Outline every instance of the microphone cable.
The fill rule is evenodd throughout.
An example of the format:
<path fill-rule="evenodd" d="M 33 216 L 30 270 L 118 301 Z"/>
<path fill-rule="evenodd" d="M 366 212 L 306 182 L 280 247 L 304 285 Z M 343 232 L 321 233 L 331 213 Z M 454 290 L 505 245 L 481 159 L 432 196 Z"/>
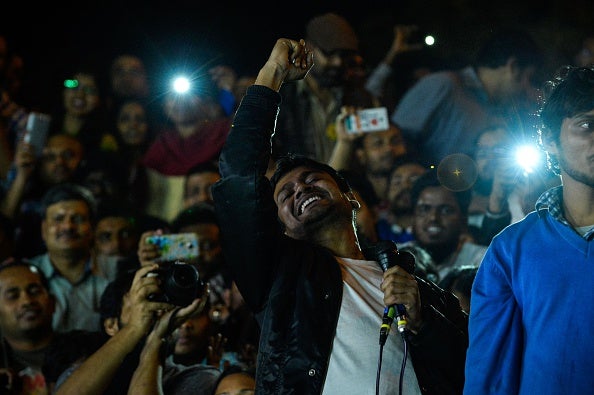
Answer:
<path fill-rule="evenodd" d="M 398 331 L 401 335 L 403 342 L 403 356 L 399 379 L 399 395 L 403 395 L 403 387 L 404 375 L 408 353 L 408 339 L 409 331 L 407 327 L 407 320 L 406 311 L 403 305 L 385 306 L 381 327 L 379 342 L 380 348 L 376 378 L 376 395 L 379 395 L 380 382 L 383 353 L 383 349 L 391 328 L 394 318 L 396 317 Z M 415 259 L 413 255 L 407 252 L 403 253 L 399 252 L 394 242 L 385 240 L 379 242 L 375 245 L 377 262 L 384 272 L 389 268 L 398 265 L 410 274 L 414 273 L 415 263 Z"/>
<path fill-rule="evenodd" d="M 405 332 L 401 332 L 403 340 L 403 358 L 401 364 L 399 379 L 399 389 L 398 394 L 401 395 L 403 394 L 403 388 L 404 374 L 406 366 L 406 362 L 408 358 L 408 342 L 406 337 Z M 383 352 L 385 341 L 383 343 L 380 339 L 380 347 L 379 354 L 377 371 L 376 380 L 376 395 L 380 395 L 379 389 L 380 387 L 381 367 L 382 367 Z"/>

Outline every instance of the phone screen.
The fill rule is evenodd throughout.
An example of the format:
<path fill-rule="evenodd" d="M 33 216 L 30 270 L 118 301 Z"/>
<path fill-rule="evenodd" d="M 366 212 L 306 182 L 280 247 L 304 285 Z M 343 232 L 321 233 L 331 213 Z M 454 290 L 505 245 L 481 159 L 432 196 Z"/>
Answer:
<path fill-rule="evenodd" d="M 37 156 L 41 156 L 46 143 L 51 121 L 51 116 L 45 113 L 31 112 L 28 117 L 26 127 L 26 133 L 24 137 L 25 142 L 30 143 L 34 148 Z"/>

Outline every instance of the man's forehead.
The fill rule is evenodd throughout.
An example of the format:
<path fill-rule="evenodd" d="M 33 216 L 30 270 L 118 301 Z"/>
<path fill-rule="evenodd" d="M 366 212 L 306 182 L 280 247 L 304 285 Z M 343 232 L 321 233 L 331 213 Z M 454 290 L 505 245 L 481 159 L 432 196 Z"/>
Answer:
<path fill-rule="evenodd" d="M 82 151 L 82 147 L 81 143 L 77 140 L 68 136 L 61 135 L 52 136 L 48 141 L 47 147 L 56 150 L 73 149 L 78 151 Z"/>
<path fill-rule="evenodd" d="M 403 163 L 395 168 L 392 174 L 395 175 L 399 175 L 412 173 L 419 174 L 423 174 L 426 170 L 422 165 L 415 163 Z"/>
<path fill-rule="evenodd" d="M 33 283 L 41 283 L 41 278 L 39 273 L 35 272 L 30 268 L 26 266 L 15 266 L 0 270 L 0 289 L 3 289 L 7 287 L 20 286 L 27 285 Z"/>
<path fill-rule="evenodd" d="M 192 174 L 187 177 L 187 182 L 190 183 L 197 183 L 195 184 L 201 183 L 210 182 L 214 180 L 216 180 L 215 181 L 221 178 L 219 173 L 215 172 L 214 172 L 207 171 L 203 172 Z"/>
<path fill-rule="evenodd" d="M 310 166 L 305 165 L 301 165 L 294 168 L 290 170 L 283 174 L 279 180 L 276 185 L 275 192 L 279 190 L 287 183 L 296 180 L 298 180 L 304 176 L 311 173 L 317 173 L 327 175 L 328 177 L 332 177 L 328 173 L 320 169 Z"/>
<path fill-rule="evenodd" d="M 98 221 L 97 226 L 97 228 L 111 228 L 115 227 L 119 228 L 129 226 L 130 224 L 128 218 L 121 216 L 108 216 L 110 217 L 105 217 Z"/>
<path fill-rule="evenodd" d="M 87 204 L 84 200 L 62 200 L 64 201 L 59 201 L 52 204 L 48 206 L 47 210 L 48 212 L 52 211 L 53 212 L 68 211 L 83 212 L 88 214 L 90 210 Z"/>
<path fill-rule="evenodd" d="M 426 186 L 421 192 L 418 199 L 418 203 L 428 204 L 429 203 L 438 204 L 451 203 L 455 203 L 456 206 L 459 206 L 454 192 L 444 187 L 440 186 Z"/>

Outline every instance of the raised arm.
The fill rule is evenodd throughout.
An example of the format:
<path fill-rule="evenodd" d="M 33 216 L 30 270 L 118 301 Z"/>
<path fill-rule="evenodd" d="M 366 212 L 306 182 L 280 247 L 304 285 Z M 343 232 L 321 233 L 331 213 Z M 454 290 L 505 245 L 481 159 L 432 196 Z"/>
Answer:
<path fill-rule="evenodd" d="M 270 286 L 272 274 L 278 261 L 274 259 L 280 246 L 279 239 L 283 236 L 278 221 L 276 204 L 273 200 L 270 182 L 265 176 L 271 155 L 271 141 L 281 100 L 279 90 L 282 84 L 304 78 L 313 65 L 313 55 L 306 47 L 305 42 L 282 38 L 277 40 L 267 60 L 260 70 L 254 84 L 248 88 L 234 116 L 233 125 L 221 154 L 219 162 L 221 180 L 214 185 L 212 190 L 218 219 L 221 228 L 223 249 L 226 261 L 232 268 L 236 282 L 247 304 L 254 310 L 262 307 Z"/>

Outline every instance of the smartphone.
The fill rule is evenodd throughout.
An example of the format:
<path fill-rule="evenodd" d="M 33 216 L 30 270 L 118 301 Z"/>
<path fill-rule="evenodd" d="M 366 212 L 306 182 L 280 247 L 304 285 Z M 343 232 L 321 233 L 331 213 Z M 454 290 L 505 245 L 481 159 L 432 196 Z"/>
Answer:
<path fill-rule="evenodd" d="M 46 143 L 51 121 L 51 116 L 48 114 L 37 112 L 31 112 L 27 118 L 26 131 L 24 137 L 24 141 L 31 144 L 33 146 L 36 156 L 41 156 Z"/>
<path fill-rule="evenodd" d="M 383 131 L 389 129 L 389 121 L 387 107 L 379 107 L 377 108 L 372 108 L 360 110 L 354 114 L 349 116 L 345 119 L 345 125 L 347 132 L 351 133 L 360 132 L 366 132 Z"/>
<path fill-rule="evenodd" d="M 193 260 L 197 258 L 199 254 L 199 244 L 196 234 L 190 232 L 188 233 L 167 234 L 161 235 L 152 235 L 147 238 L 147 243 L 156 245 L 158 247 L 160 254 L 160 258 L 156 261 L 163 262 L 185 261 L 184 262 Z"/>

